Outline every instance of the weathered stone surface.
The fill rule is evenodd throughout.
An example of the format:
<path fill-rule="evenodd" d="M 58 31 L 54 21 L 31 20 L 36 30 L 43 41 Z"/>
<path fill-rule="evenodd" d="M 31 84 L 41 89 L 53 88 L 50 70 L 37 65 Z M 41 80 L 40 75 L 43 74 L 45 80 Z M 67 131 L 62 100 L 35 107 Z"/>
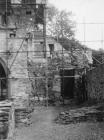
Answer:
<path fill-rule="evenodd" d="M 29 110 L 25 108 L 19 108 L 15 110 L 15 119 L 16 127 L 18 127 L 22 125 L 22 126 L 27 125 L 28 125 L 32 122 L 30 120 L 31 114 Z"/>
<path fill-rule="evenodd" d="M 104 64 L 100 65 L 98 67 L 93 69 L 88 72 L 87 73 L 87 88 L 88 98 L 94 100 L 100 101 L 104 99 Z"/>
<path fill-rule="evenodd" d="M 15 37 L 10 37 L 9 35 L 11 31 L 9 29 L 7 32 L 4 30 L 3 29 L 0 33 L 0 53 L 0 57 L 4 62 L 8 70 L 9 76 L 8 74 L 9 82 L 8 86 L 9 88 L 9 97 L 16 100 L 13 101 L 19 105 L 20 102 L 20 107 L 23 102 L 27 100 L 28 103 L 28 96 L 30 91 L 28 90 L 27 89 L 29 82 L 28 78 L 27 63 L 27 52 L 23 52 L 25 53 L 22 52 L 27 50 L 27 46 L 28 42 L 24 40 L 19 38 L 19 35 L 18 35 Z M 6 51 L 9 50 L 9 55 L 6 54 Z M 21 48 L 21 49 L 18 48 L 22 47 Z M 7 38 L 8 36 L 8 40 Z M 19 51 L 21 52 L 18 52 Z"/>

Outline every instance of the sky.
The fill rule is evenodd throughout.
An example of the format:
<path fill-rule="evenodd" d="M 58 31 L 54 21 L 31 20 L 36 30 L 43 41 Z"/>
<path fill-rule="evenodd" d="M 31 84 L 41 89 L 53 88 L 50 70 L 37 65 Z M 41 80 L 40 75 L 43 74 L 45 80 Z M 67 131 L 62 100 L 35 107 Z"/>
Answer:
<path fill-rule="evenodd" d="M 76 23 L 76 28 L 75 37 L 84 44 L 93 49 L 100 49 L 98 48 L 104 49 L 104 16 L 104 0 L 48 0 L 49 2 L 53 4 L 60 10 L 72 11 L 73 15 L 73 18 L 77 24 Z M 88 24 L 85 24 L 86 23 Z"/>

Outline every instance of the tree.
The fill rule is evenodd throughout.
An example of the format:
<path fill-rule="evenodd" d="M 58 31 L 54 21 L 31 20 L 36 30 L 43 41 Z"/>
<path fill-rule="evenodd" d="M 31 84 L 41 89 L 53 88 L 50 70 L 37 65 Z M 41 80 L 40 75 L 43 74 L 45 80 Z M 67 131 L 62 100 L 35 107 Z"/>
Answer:
<path fill-rule="evenodd" d="M 67 12 L 64 10 L 60 11 L 56 8 L 53 6 L 51 6 L 47 11 L 48 16 L 47 21 L 47 30 L 48 34 L 50 34 L 52 36 L 59 38 L 66 37 L 64 38 L 69 38 L 69 39 L 73 37 L 74 35 L 74 30 L 75 24 L 73 20 L 72 22 L 71 16 L 72 18 L 72 14 L 71 12 Z"/>
<path fill-rule="evenodd" d="M 73 50 L 77 49 L 84 50 L 85 49 L 86 51 L 87 47 L 86 46 L 81 44 L 79 41 L 74 38 L 69 39 L 65 37 L 61 38 L 59 38 L 58 41 L 65 49 L 66 50 L 70 51 L 72 49 Z M 57 39 L 57 38 L 56 37 L 56 39 Z"/>
<path fill-rule="evenodd" d="M 66 59 L 65 57 L 65 62 L 61 57 L 61 61 L 63 61 L 63 62 L 66 66 L 69 64 L 64 63 L 68 60 L 72 60 L 71 61 L 67 63 L 71 63 L 71 65 L 79 66 L 78 65 L 81 67 L 86 66 L 86 63 L 88 66 L 88 60 L 86 54 L 86 52 L 88 48 L 80 43 L 79 41 L 75 39 L 74 34 L 75 23 L 72 19 L 72 12 L 67 12 L 64 10 L 60 11 L 56 8 L 54 6 L 50 6 L 50 9 L 49 7 L 47 14 L 48 12 L 47 25 L 47 30 L 49 34 L 50 32 L 50 35 L 54 37 L 56 40 L 57 41 L 62 45 L 64 49 L 68 51 L 69 57 Z M 64 51 L 63 52 L 64 54 Z"/>

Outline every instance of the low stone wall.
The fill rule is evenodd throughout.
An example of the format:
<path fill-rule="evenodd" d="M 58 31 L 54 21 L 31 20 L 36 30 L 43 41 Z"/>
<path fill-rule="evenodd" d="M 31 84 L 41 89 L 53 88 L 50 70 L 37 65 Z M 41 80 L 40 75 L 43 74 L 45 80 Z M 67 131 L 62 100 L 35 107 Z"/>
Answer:
<path fill-rule="evenodd" d="M 89 71 L 88 73 L 87 71 L 87 89 L 88 99 L 96 100 L 99 101 L 104 100 L 104 64 L 101 65 L 100 64 L 97 68 L 93 68 L 95 69 Z"/>

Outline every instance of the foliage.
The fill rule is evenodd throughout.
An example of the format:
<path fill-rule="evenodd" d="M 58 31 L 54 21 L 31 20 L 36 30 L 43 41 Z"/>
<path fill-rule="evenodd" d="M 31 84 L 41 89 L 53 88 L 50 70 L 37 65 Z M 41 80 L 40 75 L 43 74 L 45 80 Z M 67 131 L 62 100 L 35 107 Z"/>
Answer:
<path fill-rule="evenodd" d="M 82 45 L 79 41 L 75 39 L 74 34 L 75 23 L 72 19 L 72 14 L 71 12 L 67 12 L 64 10 L 60 11 L 55 7 L 51 5 L 50 8 L 49 7 L 47 14 L 48 12 L 47 25 L 48 26 L 47 29 L 48 33 L 50 33 L 50 35 L 54 37 L 56 40 L 57 41 L 63 46 L 63 49 L 70 53 L 68 57 L 69 58 L 65 58 L 64 56 L 63 60 L 62 59 L 62 57 L 59 63 L 58 61 L 59 65 L 61 61 L 61 66 L 62 64 L 61 60 L 62 61 L 63 61 L 63 64 L 65 64 L 65 66 L 70 66 L 71 64 L 75 66 L 82 65 L 86 65 L 84 64 L 85 62 L 88 64 L 88 60 L 87 63 L 86 60 L 84 52 L 88 49 L 85 45 Z M 70 64 L 70 60 L 71 58 L 71 62 Z M 80 59 L 82 59 L 81 61 L 80 63 Z M 69 61 L 66 60 L 70 59 L 69 60 Z M 57 60 L 59 59 L 58 57 Z"/>
<path fill-rule="evenodd" d="M 77 40 L 75 38 L 69 39 L 65 37 L 61 38 L 59 38 L 58 41 L 63 47 L 64 49 L 65 47 L 65 51 L 66 50 L 72 51 L 76 49 L 84 50 L 89 49 L 84 45 L 83 45 Z"/>
<path fill-rule="evenodd" d="M 31 86 L 32 90 L 31 89 L 32 93 L 32 94 L 35 98 L 35 96 L 39 97 L 39 95 L 43 94 L 45 97 L 46 92 L 45 94 L 46 86 L 46 80 L 45 76 L 46 66 L 45 65 L 41 65 L 41 63 L 37 63 L 39 64 L 32 62 L 34 61 L 30 61 L 30 63 L 28 60 L 28 67 L 29 77 L 31 82 Z"/>
<path fill-rule="evenodd" d="M 64 37 L 69 38 L 73 37 L 74 35 L 74 23 L 71 18 L 72 17 L 72 13 L 71 12 L 67 12 L 64 10 L 60 11 L 56 8 L 54 6 L 50 6 L 50 7 L 47 11 L 48 18 L 47 19 L 47 30 L 50 35 L 56 37 L 60 38 L 64 36 Z"/>

